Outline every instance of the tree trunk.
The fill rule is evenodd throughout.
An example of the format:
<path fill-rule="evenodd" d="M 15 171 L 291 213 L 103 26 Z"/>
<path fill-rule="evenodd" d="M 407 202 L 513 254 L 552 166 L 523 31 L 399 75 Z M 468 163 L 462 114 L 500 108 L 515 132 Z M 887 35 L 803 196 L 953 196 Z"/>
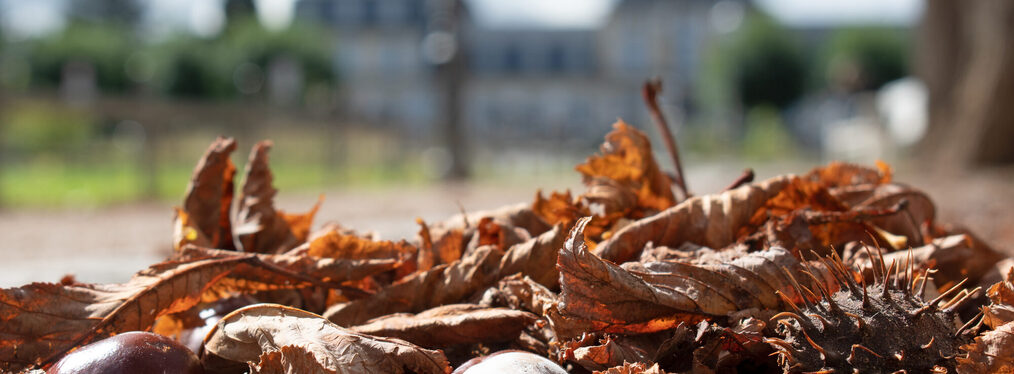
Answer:
<path fill-rule="evenodd" d="M 1014 163 L 1014 37 L 1014 2 L 1003 0 L 972 0 L 959 2 L 948 0 L 927 0 L 920 36 L 919 53 L 917 57 L 917 72 L 926 83 L 929 93 L 929 128 L 920 150 L 925 160 L 935 167 L 950 170 L 977 166 Z"/>

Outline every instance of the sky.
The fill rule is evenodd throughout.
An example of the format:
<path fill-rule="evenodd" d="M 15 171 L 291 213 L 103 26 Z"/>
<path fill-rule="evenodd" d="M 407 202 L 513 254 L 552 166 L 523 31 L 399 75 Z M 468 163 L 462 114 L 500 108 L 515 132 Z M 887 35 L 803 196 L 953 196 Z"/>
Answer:
<path fill-rule="evenodd" d="M 861 23 L 910 25 L 916 22 L 922 10 L 924 0 L 754 0 L 757 6 L 788 26 L 799 27 L 842 25 Z M 594 28 L 604 22 L 612 9 L 620 0 L 466 0 L 478 22 L 490 27 Z M 153 30 L 160 32 L 184 29 L 199 35 L 212 36 L 222 27 L 224 15 L 221 11 L 222 0 L 145 0 L 149 6 Z M 16 35 L 38 35 L 60 29 L 64 23 L 62 12 L 67 0 L 0 0 L 0 17 L 6 30 Z M 282 29 L 292 21 L 294 0 L 256 0 L 261 22 L 270 28 Z"/>

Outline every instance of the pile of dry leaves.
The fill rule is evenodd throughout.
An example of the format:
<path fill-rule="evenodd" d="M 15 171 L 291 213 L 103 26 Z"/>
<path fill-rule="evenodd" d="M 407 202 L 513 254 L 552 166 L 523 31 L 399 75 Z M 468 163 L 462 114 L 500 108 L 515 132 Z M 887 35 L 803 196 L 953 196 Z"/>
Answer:
<path fill-rule="evenodd" d="M 536 192 L 533 202 L 456 216 L 435 224 L 418 220 L 419 234 L 411 240 L 387 241 L 334 224 L 311 231 L 316 206 L 301 215 L 276 210 L 266 141 L 254 146 L 237 197 L 231 155 L 237 146 L 232 139 L 218 138 L 198 162 L 181 208 L 176 209 L 173 257 L 141 271 L 124 284 L 36 283 L 0 291 L 0 372 L 44 370 L 78 347 L 125 331 L 151 331 L 177 338 L 198 352 L 206 372 L 305 372 L 448 373 L 469 359 L 508 349 L 528 351 L 553 360 L 572 373 L 849 372 L 1011 372 L 1014 359 L 1014 278 L 1010 261 L 967 231 L 935 221 L 934 203 L 918 189 L 892 181 L 890 168 L 833 163 L 801 175 L 785 175 L 754 183 L 747 177 L 716 193 L 690 197 L 655 163 L 647 136 L 619 121 L 597 154 L 577 166 L 586 188 L 581 194 Z"/>

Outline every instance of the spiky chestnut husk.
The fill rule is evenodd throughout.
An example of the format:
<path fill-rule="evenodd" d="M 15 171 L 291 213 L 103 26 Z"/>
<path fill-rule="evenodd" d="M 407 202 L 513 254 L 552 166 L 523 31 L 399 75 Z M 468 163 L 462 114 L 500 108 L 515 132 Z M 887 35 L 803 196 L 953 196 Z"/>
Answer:
<path fill-rule="evenodd" d="M 963 291 L 940 306 L 940 302 L 960 288 L 960 283 L 934 300 L 927 302 L 921 299 L 926 281 L 924 276 L 913 281 L 911 267 L 898 273 L 894 265 L 888 270 L 881 262 L 872 282 L 868 282 L 858 273 L 848 268 L 836 257 L 826 261 L 841 284 L 841 290 L 830 295 L 826 289 L 809 290 L 804 286 L 794 285 L 800 292 L 812 296 L 812 300 L 806 300 L 802 306 L 792 304 L 795 310 L 775 315 L 771 321 L 777 323 L 775 331 L 783 337 L 766 339 L 776 350 L 780 364 L 786 372 L 848 373 L 895 372 L 921 373 L 926 372 L 953 372 L 959 347 L 968 340 L 957 326 L 954 311 L 970 294 Z"/>

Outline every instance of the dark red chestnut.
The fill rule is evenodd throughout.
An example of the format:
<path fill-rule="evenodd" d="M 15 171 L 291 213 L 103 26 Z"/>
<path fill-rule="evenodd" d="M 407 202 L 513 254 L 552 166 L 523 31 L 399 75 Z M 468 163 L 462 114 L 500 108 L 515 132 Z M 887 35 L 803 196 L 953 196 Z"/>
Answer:
<path fill-rule="evenodd" d="M 46 374 L 137 373 L 190 374 L 203 374 L 203 369 L 195 353 L 180 343 L 170 338 L 147 332 L 127 332 L 86 345 L 66 355 L 48 370 Z"/>
<path fill-rule="evenodd" d="M 507 350 L 494 353 L 486 356 L 474 358 L 464 363 L 455 370 L 452 374 L 491 374 L 495 373 L 504 374 L 564 374 L 568 373 L 562 367 L 547 358 L 529 352 L 514 350 Z"/>

